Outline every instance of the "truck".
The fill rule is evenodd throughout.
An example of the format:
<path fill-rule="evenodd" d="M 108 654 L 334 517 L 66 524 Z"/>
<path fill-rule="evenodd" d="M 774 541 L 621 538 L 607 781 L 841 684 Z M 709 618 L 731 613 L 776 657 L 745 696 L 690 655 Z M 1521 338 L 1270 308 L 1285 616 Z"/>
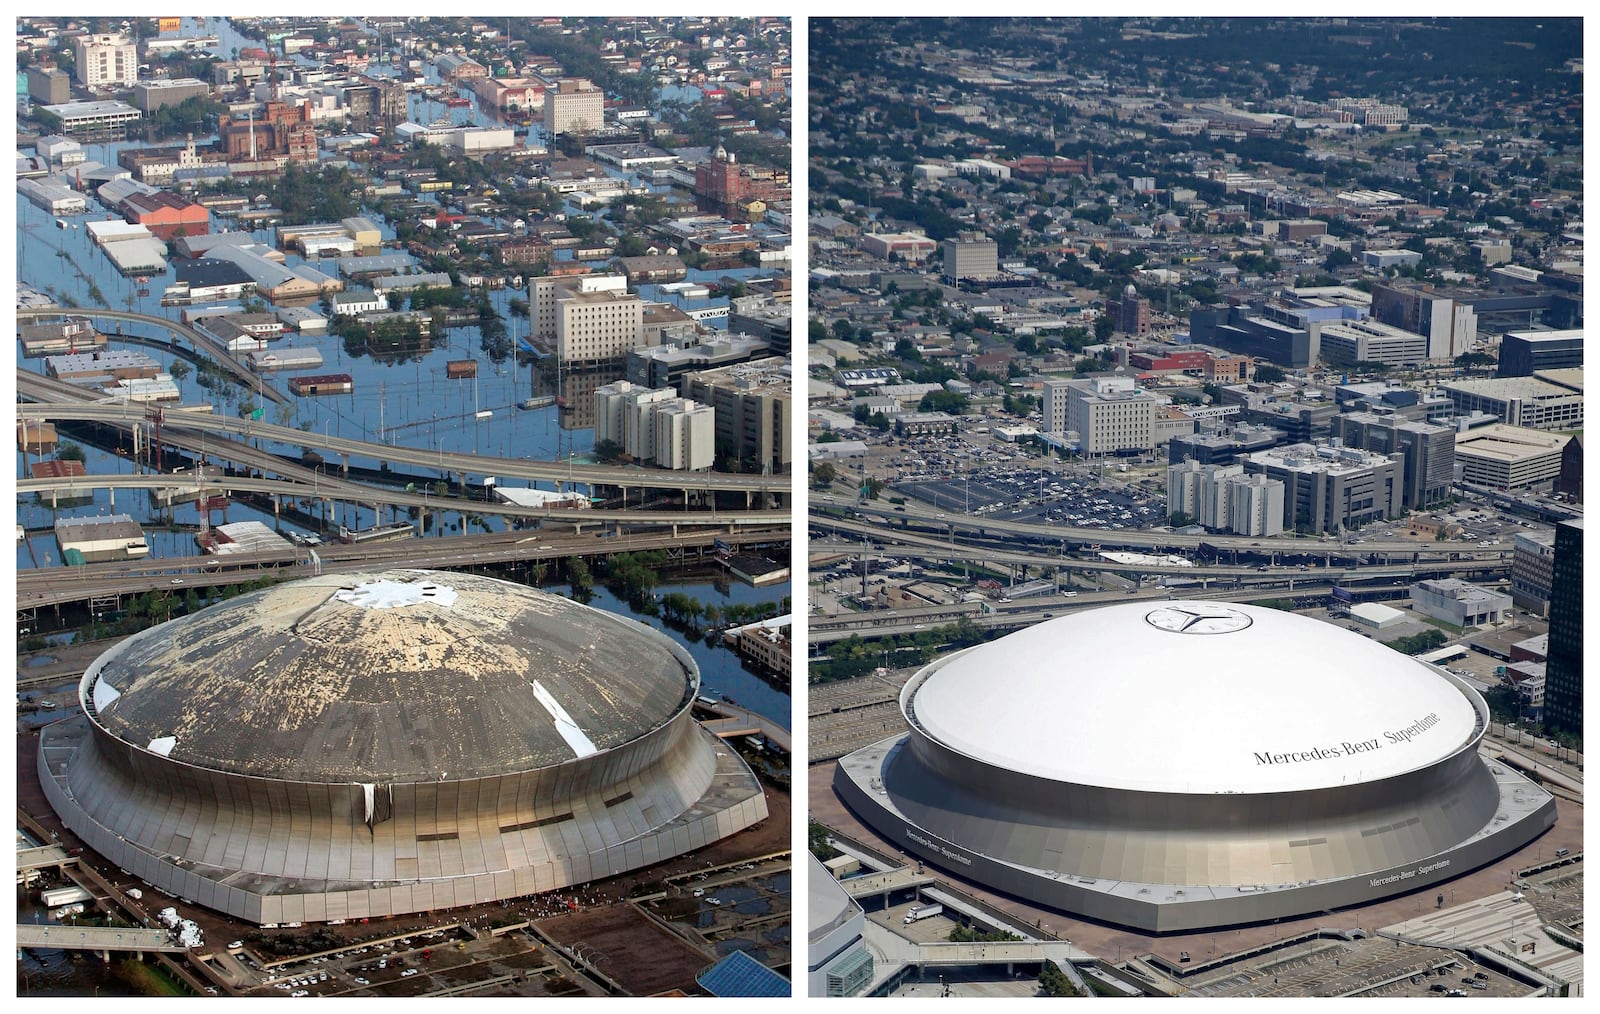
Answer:
<path fill-rule="evenodd" d="M 933 905 L 913 907 L 904 918 L 904 924 L 906 925 L 942 914 L 944 910 L 943 904 L 933 904 Z"/>
<path fill-rule="evenodd" d="M 89 891 L 77 886 L 69 886 L 42 891 L 41 899 L 47 907 L 53 908 L 92 900 L 93 896 Z"/>

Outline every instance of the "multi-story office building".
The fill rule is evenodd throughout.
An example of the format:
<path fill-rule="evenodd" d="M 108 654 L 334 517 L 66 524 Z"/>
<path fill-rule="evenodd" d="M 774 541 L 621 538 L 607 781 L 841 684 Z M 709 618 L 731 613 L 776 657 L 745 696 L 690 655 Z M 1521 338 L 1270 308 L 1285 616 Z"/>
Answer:
<path fill-rule="evenodd" d="M 1218 308 L 1197 308 L 1191 314 L 1191 332 L 1195 341 L 1218 346 L 1232 352 L 1293 369 L 1308 368 L 1315 360 L 1312 332 L 1302 325 L 1272 318 L 1259 307 L 1222 307 Z"/>
<path fill-rule="evenodd" d="M 692 344 L 681 347 L 669 345 L 636 349 L 628 354 L 626 362 L 626 378 L 636 384 L 653 388 L 676 387 L 684 374 L 745 362 L 754 358 L 770 356 L 773 351 L 766 340 L 740 336 L 708 338 L 703 344 Z"/>
<path fill-rule="evenodd" d="M 1500 345 L 1497 377 L 1528 377 L 1540 370 L 1575 368 L 1583 366 L 1583 329 L 1572 330 L 1509 332 L 1503 336 Z"/>
<path fill-rule="evenodd" d="M 743 471 L 776 474 L 786 472 L 790 469 L 793 441 L 790 416 L 791 394 L 791 369 L 788 359 L 773 357 L 722 368 L 687 374 L 680 380 L 680 394 L 715 409 L 716 451 L 726 462 L 737 461 Z"/>
<path fill-rule="evenodd" d="M 1481 412 L 1498 417 L 1502 422 L 1515 426 L 1549 430 L 1580 429 L 1583 424 L 1583 391 L 1549 382 L 1539 377 L 1518 377 L 1474 380 L 1457 380 L 1440 385 L 1461 414 Z"/>
<path fill-rule="evenodd" d="M 1417 509 L 1445 498 L 1454 479 L 1456 432 L 1449 427 L 1411 420 L 1395 415 L 1370 412 L 1352 412 L 1335 417 L 1332 434 L 1344 444 L 1389 456 L 1399 453 L 1404 463 L 1402 502 L 1408 509 Z"/>
<path fill-rule="evenodd" d="M 211 88 L 207 83 L 195 78 L 161 79 L 137 82 L 133 87 L 132 104 L 146 113 L 153 112 L 164 106 L 180 104 L 190 98 L 204 98 L 210 96 Z"/>
<path fill-rule="evenodd" d="M 1395 516 L 1401 512 L 1402 466 L 1398 460 L 1355 448 L 1296 444 L 1248 455 L 1243 462 L 1246 474 L 1263 474 L 1284 484 L 1283 525 L 1285 530 L 1303 527 L 1311 531 L 1329 532 Z"/>
<path fill-rule="evenodd" d="M 1548 728 L 1583 736 L 1583 590 L 1582 585 L 1583 519 L 1564 521 L 1556 527 L 1552 573 L 1549 638 L 1546 670 L 1545 723 Z"/>
<path fill-rule="evenodd" d="M 552 135 L 571 133 L 592 133 L 604 125 L 604 93 L 587 79 L 570 78 L 560 80 L 555 87 L 547 88 L 544 94 L 544 127 Z"/>
<path fill-rule="evenodd" d="M 1514 551 L 1511 574 L 1511 596 L 1516 605 L 1542 616 L 1548 614 L 1552 586 L 1555 532 L 1543 532 L 1517 533 L 1514 538 Z"/>
<path fill-rule="evenodd" d="M 1245 474 L 1242 465 L 1204 466 L 1194 461 L 1187 461 L 1168 468 L 1169 519 L 1181 511 L 1209 529 L 1247 536 L 1279 535 L 1283 530 L 1284 483 L 1261 474 Z"/>
<path fill-rule="evenodd" d="M 1329 401 L 1307 402 L 1295 402 L 1247 398 L 1241 416 L 1247 422 L 1280 430 L 1285 434 L 1285 439 L 1292 443 L 1311 443 L 1326 439 L 1332 435 L 1332 422 L 1338 413 L 1335 405 Z M 1226 404 L 1233 388 L 1224 388 L 1224 400 Z"/>
<path fill-rule="evenodd" d="M 679 399 L 659 406 L 655 413 L 655 438 L 654 461 L 659 467 L 677 470 L 699 471 L 712 469 L 715 458 L 715 413 L 712 406 L 697 404 L 686 399 Z"/>
<path fill-rule="evenodd" d="M 70 101 L 71 79 L 66 73 L 55 67 L 29 67 L 26 71 L 29 98 L 42 105 L 61 104 Z"/>
<path fill-rule="evenodd" d="M 130 36 L 121 33 L 85 35 L 73 40 L 76 60 L 75 69 L 79 83 L 91 89 L 132 87 L 138 79 L 138 57 L 137 46 Z"/>
<path fill-rule="evenodd" d="M 1052 380 L 1044 382 L 1043 407 L 1045 431 L 1055 433 L 1074 432 L 1078 434 L 1078 445 L 1081 453 L 1094 455 L 1130 450 L 1148 450 L 1155 445 L 1155 410 L 1159 399 L 1137 387 L 1133 377 L 1106 376 L 1082 380 Z"/>
<path fill-rule="evenodd" d="M 643 301 L 636 293 L 628 293 L 625 275 L 587 275 L 571 277 L 541 276 L 529 280 L 531 339 L 552 349 L 565 365 L 584 364 L 623 359 L 631 350 L 644 346 Z"/>
<path fill-rule="evenodd" d="M 593 395 L 596 444 L 611 442 L 637 463 L 654 463 L 660 467 L 681 470 L 706 470 L 714 465 L 715 411 L 710 407 L 682 398 L 672 388 L 650 389 L 624 381 L 597 387 Z"/>
<path fill-rule="evenodd" d="M 955 282 L 968 279 L 983 280 L 994 277 L 998 272 L 998 247 L 996 242 L 979 232 L 964 232 L 955 237 L 945 240 L 940 244 L 943 257 L 943 276 L 948 281 Z"/>
<path fill-rule="evenodd" d="M 1569 496 L 1579 503 L 1583 503 L 1583 440 L 1581 434 L 1571 437 L 1564 446 L 1562 452 L 1560 470 L 1555 485 L 1555 491 Z"/>
<path fill-rule="evenodd" d="M 1373 286 L 1371 312 L 1377 320 L 1424 336 L 1427 340 L 1427 358 L 1436 360 L 1451 359 L 1470 350 L 1476 338 L 1477 316 L 1471 305 L 1437 293 L 1430 287 L 1421 289 L 1390 284 L 1380 283 Z"/>

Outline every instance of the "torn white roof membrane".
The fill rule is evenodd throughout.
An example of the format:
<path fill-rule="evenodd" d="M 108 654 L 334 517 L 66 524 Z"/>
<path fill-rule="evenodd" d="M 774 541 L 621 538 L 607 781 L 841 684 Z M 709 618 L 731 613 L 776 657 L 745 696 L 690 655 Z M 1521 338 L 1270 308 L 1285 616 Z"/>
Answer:
<path fill-rule="evenodd" d="M 536 679 L 531 685 L 537 699 L 553 718 L 556 729 L 579 759 L 587 757 L 600 751 L 559 703 Z"/>

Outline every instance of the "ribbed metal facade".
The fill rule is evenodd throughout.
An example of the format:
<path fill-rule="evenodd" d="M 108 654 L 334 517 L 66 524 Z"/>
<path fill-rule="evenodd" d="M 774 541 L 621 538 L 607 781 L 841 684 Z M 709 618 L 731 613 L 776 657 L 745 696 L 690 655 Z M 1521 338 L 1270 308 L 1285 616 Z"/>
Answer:
<path fill-rule="evenodd" d="M 564 760 L 545 762 L 548 734 L 531 732 L 512 748 L 450 743 L 461 763 L 500 757 L 501 770 L 469 777 L 373 777 L 371 758 L 391 756 L 395 743 L 351 755 L 350 765 L 361 777 L 331 778 L 327 753 L 348 741 L 316 739 L 331 713 L 353 706 L 331 695 L 305 714 L 307 749 L 291 758 L 304 775 L 279 777 L 293 728 L 277 728 L 261 739 L 278 751 L 259 774 L 246 771 L 249 743 L 183 742 L 165 752 L 117 734 L 155 721 L 149 700 L 139 701 L 140 651 L 166 650 L 162 644 L 135 646 L 131 663 L 114 649 L 87 672 L 79 689 L 85 715 L 49 726 L 42 734 L 38 768 L 48 799 L 70 828 L 106 858 L 161 890 L 249 921 L 282 923 L 383 916 L 442 909 L 540 893 L 659 863 L 737 832 L 768 816 L 762 788 L 742 761 L 697 724 L 690 711 L 699 676 L 687 652 L 660 635 L 628 623 L 623 633 L 649 635 L 634 645 L 652 652 L 633 667 L 633 679 L 666 665 L 683 671 L 655 689 L 655 710 L 631 706 L 614 679 L 605 712 L 619 717 L 610 727 L 589 726 L 608 745 L 587 753 L 567 748 Z M 480 670 L 470 678 L 491 684 L 478 706 L 505 705 L 518 722 L 534 721 L 514 697 L 523 673 L 492 680 Z M 468 735 L 483 722 L 437 709 L 415 720 L 436 735 Z M 113 722 L 96 710 L 96 682 L 112 671 L 131 689 L 120 697 L 98 697 L 138 719 Z M 416 771 L 419 760 L 443 755 L 442 744 L 422 744 L 396 763 L 396 771 Z M 587 717 L 598 713 L 569 680 L 560 690 L 575 712 Z M 272 710 L 268 700 L 242 710 L 257 721 Z M 608 688 L 604 673 L 583 673 L 601 692 Z M 194 762 L 197 757 L 225 759 L 229 770 Z M 181 697 L 167 704 L 176 717 L 188 706 Z M 186 629 L 148 639 L 183 641 Z M 366 673 L 362 693 L 384 681 Z"/>
<path fill-rule="evenodd" d="M 1060 781 L 1011 771 L 952 749 L 920 728 L 915 716 L 916 678 L 901 697 L 911 728 L 906 735 L 860 750 L 841 761 L 834 789 L 854 812 L 899 847 L 999 890 L 1081 915 L 1158 932 L 1239 924 L 1353 905 L 1453 877 L 1506 854 L 1551 827 L 1555 817 L 1554 799 L 1507 768 L 1492 767 L 1477 754 L 1488 712 L 1480 696 L 1453 678 L 1449 682 L 1470 701 L 1479 719 L 1471 735 L 1434 764 L 1385 778 L 1288 792 L 1208 793 L 1137 791 Z M 1130 748 L 1161 749 L 1160 743 L 1131 744 Z"/>

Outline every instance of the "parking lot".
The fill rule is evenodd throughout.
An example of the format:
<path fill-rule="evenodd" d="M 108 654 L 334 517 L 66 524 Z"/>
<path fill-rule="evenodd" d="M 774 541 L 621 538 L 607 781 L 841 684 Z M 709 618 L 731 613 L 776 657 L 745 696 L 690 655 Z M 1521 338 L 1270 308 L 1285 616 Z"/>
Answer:
<path fill-rule="evenodd" d="M 1374 937 L 1349 941 L 1331 939 L 1310 941 L 1227 965 L 1184 983 L 1184 995 L 1215 997 L 1393 996 L 1524 996 L 1530 988 L 1448 951 Z"/>
<path fill-rule="evenodd" d="M 1165 499 L 1141 491 L 1135 486 L 1103 485 L 1093 477 L 1033 467 L 987 467 L 953 478 L 927 479 L 896 482 L 895 489 L 935 506 L 996 520 L 1064 524 L 1093 528 L 1143 528 L 1166 523 Z"/>

